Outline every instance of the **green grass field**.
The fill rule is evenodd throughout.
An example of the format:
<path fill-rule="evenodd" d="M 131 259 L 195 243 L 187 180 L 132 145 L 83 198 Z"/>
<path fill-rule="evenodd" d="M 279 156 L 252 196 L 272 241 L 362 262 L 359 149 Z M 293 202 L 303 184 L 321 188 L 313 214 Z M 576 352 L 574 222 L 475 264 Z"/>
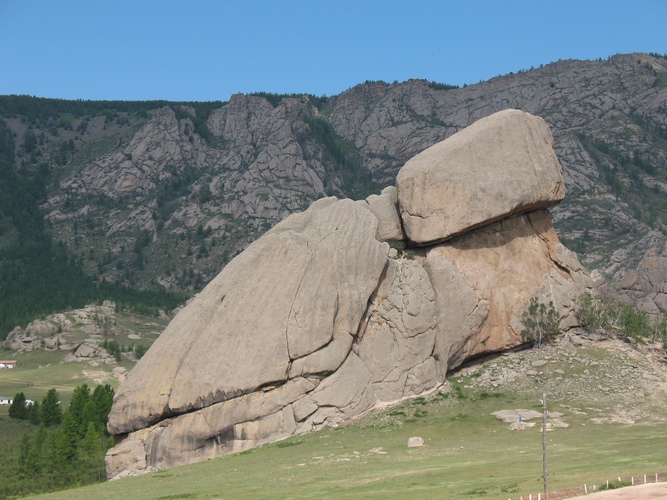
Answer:
<path fill-rule="evenodd" d="M 488 392 L 473 388 L 480 372 L 451 380 L 454 390 L 448 394 L 439 394 L 373 413 L 346 425 L 300 436 L 228 457 L 79 489 L 52 494 L 48 498 L 127 498 L 164 499 L 189 498 L 393 498 L 501 499 L 527 497 L 542 490 L 542 447 L 540 424 L 523 431 L 510 431 L 507 425 L 490 414 L 496 410 L 521 408 L 540 410 L 539 390 L 532 381 L 527 381 L 521 390 Z M 592 423 L 591 418 L 610 409 L 610 402 L 601 399 L 579 412 L 564 410 L 560 405 L 578 402 L 550 400 L 550 409 L 561 411 L 570 427 L 548 432 L 549 490 L 554 491 L 611 481 L 620 476 L 626 478 L 667 472 L 667 430 L 660 415 L 632 425 Z M 589 354 L 591 360 L 601 360 L 601 350 L 593 348 L 578 351 L 579 360 Z M 426 441 L 422 448 L 406 448 L 410 436 L 420 436 Z M 647 398 L 646 405 L 653 408 L 655 398 Z"/>
<path fill-rule="evenodd" d="M 453 390 L 373 413 L 353 422 L 207 462 L 47 495 L 51 498 L 75 499 L 102 498 L 162 499 L 195 498 L 375 498 L 517 499 L 542 490 L 542 454 L 540 425 L 516 432 L 490 414 L 495 411 L 520 408 L 541 410 L 540 394 L 547 391 L 550 410 L 564 413 L 562 419 L 571 426 L 548 433 L 549 482 L 551 492 L 617 479 L 667 473 L 667 396 L 660 384 L 650 393 L 643 372 L 660 373 L 660 366 L 646 362 L 639 353 L 595 344 L 579 349 L 564 343 L 559 348 L 526 351 L 499 358 L 449 381 Z M 24 366 L 0 372 L 0 394 L 12 395 L 22 390 L 29 399 L 40 400 L 51 386 L 58 390 L 64 405 L 68 404 L 73 389 L 84 382 L 94 388 L 89 371 L 109 373 L 106 383 L 117 384 L 108 365 L 93 368 L 87 363 L 59 363 L 67 352 L 40 350 L 15 356 Z M 0 447 L 16 449 L 21 436 L 30 425 L 9 420 L 6 407 L 0 407 Z M 142 342 L 150 342 L 160 328 L 154 321 L 129 316 L 117 318 L 127 332 L 141 333 Z M 532 362 L 543 357 L 550 359 L 537 377 L 524 376 L 490 387 L 495 376 L 533 368 Z M 632 409 L 635 425 L 593 422 L 603 416 L 626 415 Z M 426 441 L 422 448 L 406 448 L 410 436 L 420 436 Z M 124 357 L 121 365 L 131 369 L 133 363 Z M 627 394 L 640 391 L 646 394 L 636 399 Z M 116 341 L 129 344 L 130 339 L 118 336 Z"/>
<path fill-rule="evenodd" d="M 542 491 L 541 434 L 537 428 L 519 432 L 507 430 L 507 426 L 488 414 L 498 408 L 498 401 L 447 401 L 430 398 L 418 408 L 422 417 L 414 418 L 414 409 L 411 405 L 372 415 L 346 426 L 298 437 L 232 456 L 75 490 L 51 494 L 48 498 L 143 498 L 148 499 L 193 498 L 439 498 L 458 499 L 481 498 L 515 498 Z M 665 430 L 659 426 L 589 426 L 571 417 L 572 427 L 548 433 L 549 478 L 551 491 L 617 478 L 665 471 Z M 425 447 L 407 449 L 408 437 L 418 435 L 425 439 Z M 403 411 L 406 417 L 389 415 Z"/>

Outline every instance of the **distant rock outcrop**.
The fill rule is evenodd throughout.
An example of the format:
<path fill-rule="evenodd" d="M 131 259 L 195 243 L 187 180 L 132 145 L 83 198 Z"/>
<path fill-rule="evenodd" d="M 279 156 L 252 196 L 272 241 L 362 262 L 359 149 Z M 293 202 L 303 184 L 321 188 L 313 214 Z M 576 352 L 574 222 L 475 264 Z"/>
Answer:
<path fill-rule="evenodd" d="M 637 243 L 634 249 L 618 249 L 612 256 L 609 268 L 611 276 L 610 283 L 599 283 L 599 290 L 601 294 L 627 304 L 633 304 L 641 311 L 655 319 L 667 311 L 667 237 L 658 231 L 651 231 Z"/>
<path fill-rule="evenodd" d="M 482 120 L 468 131 L 447 140 L 428 154 L 430 167 L 417 176 L 462 184 L 421 183 L 420 195 L 436 203 L 419 208 L 422 221 L 431 221 L 435 231 L 420 222 L 424 237 L 402 235 L 415 211 L 404 206 L 400 187 L 358 202 L 325 198 L 278 224 L 239 255 L 177 316 L 120 385 L 107 424 L 117 443 L 107 454 L 107 475 L 114 478 L 190 463 L 238 451 L 347 420 L 376 407 L 436 390 L 444 382 L 447 372 L 472 357 L 521 345 L 521 316 L 531 297 L 555 304 L 563 329 L 578 324 L 572 310 L 575 297 L 590 287 L 590 280 L 573 255 L 559 243 L 546 207 L 563 197 L 561 170 L 552 150 L 549 130 L 541 120 L 515 110 Z M 441 221 L 476 197 L 449 199 L 449 194 L 471 190 L 471 180 L 460 172 L 441 173 L 492 164 L 498 158 L 503 159 L 483 174 L 490 178 L 480 184 L 487 208 L 465 205 L 475 215 L 447 230 Z M 540 180 L 519 186 L 519 167 L 540 173 Z M 449 240 L 426 248 L 427 242 Z M 401 172 L 398 179 L 405 182 L 409 175 Z M 471 145 L 461 149 L 447 143 Z M 512 151 L 521 165 L 514 165 Z"/>

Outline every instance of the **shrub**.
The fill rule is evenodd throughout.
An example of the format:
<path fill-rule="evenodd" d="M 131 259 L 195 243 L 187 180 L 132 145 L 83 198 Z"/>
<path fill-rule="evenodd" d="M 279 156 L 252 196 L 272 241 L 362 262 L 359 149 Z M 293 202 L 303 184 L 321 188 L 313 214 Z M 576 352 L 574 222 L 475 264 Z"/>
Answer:
<path fill-rule="evenodd" d="M 559 333 L 559 315 L 555 308 L 553 301 L 546 305 L 538 301 L 537 297 L 531 297 L 528 308 L 522 315 L 522 322 L 525 329 L 521 332 L 524 340 L 529 341 L 535 340 L 538 346 L 544 341 L 548 341 L 553 336 Z"/>
<path fill-rule="evenodd" d="M 141 359 L 145 353 L 146 353 L 147 349 L 145 346 L 141 345 L 137 345 L 134 349 L 136 358 L 139 359 Z"/>
<path fill-rule="evenodd" d="M 640 341 L 650 336 L 652 332 L 653 327 L 646 313 L 629 304 L 623 304 L 619 312 L 619 322 L 625 336 Z"/>
<path fill-rule="evenodd" d="M 594 296 L 588 293 L 583 293 L 576 301 L 575 313 L 582 327 L 588 330 L 597 330 L 601 328 L 608 329 L 615 315 L 611 309 L 611 303 L 601 300 L 599 296 Z"/>

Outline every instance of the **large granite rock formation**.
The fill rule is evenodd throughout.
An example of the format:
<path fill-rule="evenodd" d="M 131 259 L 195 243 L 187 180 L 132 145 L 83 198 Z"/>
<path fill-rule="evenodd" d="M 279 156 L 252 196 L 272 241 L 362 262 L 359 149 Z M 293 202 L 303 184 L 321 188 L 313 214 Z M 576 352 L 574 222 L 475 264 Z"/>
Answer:
<path fill-rule="evenodd" d="M 548 211 L 543 208 L 563 197 L 560 167 L 550 147 L 550 136 L 542 121 L 513 110 L 494 115 L 427 152 L 428 168 L 421 164 L 418 182 L 400 172 L 398 192 L 392 187 L 364 201 L 322 199 L 274 227 L 229 264 L 173 321 L 121 384 L 109 418 L 108 430 L 116 436 L 116 446 L 107 453 L 107 475 L 113 478 L 189 463 L 239 451 L 353 418 L 373 408 L 436 390 L 444 381 L 447 373 L 472 357 L 521 345 L 521 317 L 531 297 L 556 305 L 562 329 L 577 325 L 572 307 L 575 297 L 590 287 L 590 280 L 573 255 L 558 242 Z M 414 196 L 434 201 L 434 205 L 421 204 L 416 227 L 427 236 L 404 235 L 401 229 L 416 225 L 409 203 L 420 203 Z M 483 193 L 472 196 L 470 165 L 479 165 Z M 455 229 L 441 221 L 457 213 Z M 482 197 L 486 206 L 468 205 Z M 462 218 L 461 204 L 473 215 Z M 428 241 L 448 241 L 424 248 Z M 517 172 L 528 172 L 525 184 Z M 468 192 L 463 198 L 450 195 Z M 423 247 L 410 248 L 411 241 Z"/>

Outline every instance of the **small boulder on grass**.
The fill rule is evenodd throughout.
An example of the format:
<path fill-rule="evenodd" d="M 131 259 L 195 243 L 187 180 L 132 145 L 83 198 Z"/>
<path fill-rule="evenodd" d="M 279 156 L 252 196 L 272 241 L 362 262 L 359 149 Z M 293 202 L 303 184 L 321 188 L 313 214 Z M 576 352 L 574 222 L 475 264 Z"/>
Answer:
<path fill-rule="evenodd" d="M 419 437 L 410 437 L 408 441 L 407 447 L 409 448 L 416 447 L 420 447 L 424 445 L 424 441 L 423 438 Z"/>

